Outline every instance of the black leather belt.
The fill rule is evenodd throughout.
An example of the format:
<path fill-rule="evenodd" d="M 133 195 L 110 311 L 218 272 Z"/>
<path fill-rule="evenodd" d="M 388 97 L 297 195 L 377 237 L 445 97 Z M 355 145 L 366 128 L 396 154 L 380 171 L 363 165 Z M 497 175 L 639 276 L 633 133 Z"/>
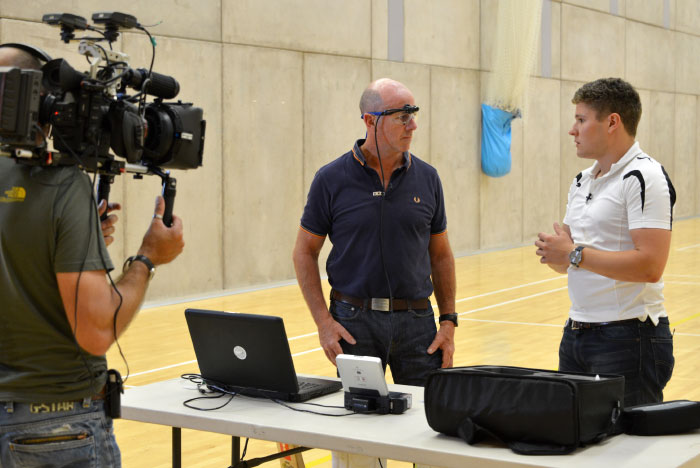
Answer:
<path fill-rule="evenodd" d="M 605 322 L 580 322 L 570 319 L 567 320 L 566 327 L 573 330 L 584 329 L 591 329 L 604 327 L 636 323 L 644 323 L 650 320 L 648 317 L 644 322 L 636 318 L 634 319 L 630 319 L 617 321 Z"/>
<path fill-rule="evenodd" d="M 357 307 L 366 308 L 373 310 L 390 311 L 390 298 L 371 298 L 363 299 L 345 295 L 332 289 L 330 299 L 346 303 Z M 414 309 L 427 309 L 430 304 L 429 298 L 417 299 L 405 299 L 393 298 L 391 301 L 391 308 L 395 311 Z"/>

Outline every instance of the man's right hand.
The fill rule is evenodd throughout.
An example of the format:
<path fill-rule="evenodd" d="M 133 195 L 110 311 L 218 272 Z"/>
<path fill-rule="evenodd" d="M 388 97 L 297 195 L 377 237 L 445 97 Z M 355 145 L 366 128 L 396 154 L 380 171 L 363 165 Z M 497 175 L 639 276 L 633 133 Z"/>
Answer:
<path fill-rule="evenodd" d="M 104 213 L 108 215 L 105 220 L 101 220 L 101 228 L 106 247 L 109 246 L 114 240 L 112 234 L 116 231 L 114 226 L 118 220 L 117 214 L 109 214 L 113 211 L 120 210 L 122 206 L 118 203 L 107 203 L 105 199 L 99 201 L 98 210 L 98 214 L 101 218 Z"/>
<path fill-rule="evenodd" d="M 328 320 L 318 327 L 319 339 L 321 345 L 328 359 L 336 366 L 336 356 L 343 353 L 342 348 L 338 342 L 342 339 L 353 345 L 357 343 L 352 335 L 338 322 L 329 316 Z"/>
<path fill-rule="evenodd" d="M 165 203 L 163 197 L 159 196 L 156 199 L 156 206 L 153 219 L 147 231 L 144 236 L 141 246 L 138 251 L 138 254 L 146 256 L 154 265 L 160 265 L 168 263 L 174 259 L 182 252 L 184 245 L 182 221 L 179 217 L 173 215 L 172 220 L 172 226 L 168 227 L 164 224 L 162 219 L 165 209 Z"/>

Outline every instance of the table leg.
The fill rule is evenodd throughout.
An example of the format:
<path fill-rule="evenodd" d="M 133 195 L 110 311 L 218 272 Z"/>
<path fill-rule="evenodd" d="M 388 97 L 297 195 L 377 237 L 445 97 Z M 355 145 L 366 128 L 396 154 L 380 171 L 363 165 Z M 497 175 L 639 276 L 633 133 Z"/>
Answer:
<path fill-rule="evenodd" d="M 181 468 L 181 428 L 177 427 L 172 427 L 172 468 Z"/>
<path fill-rule="evenodd" d="M 240 462 L 240 437 L 234 436 L 232 436 L 232 446 L 231 459 L 232 463 L 231 466 L 234 467 Z"/>

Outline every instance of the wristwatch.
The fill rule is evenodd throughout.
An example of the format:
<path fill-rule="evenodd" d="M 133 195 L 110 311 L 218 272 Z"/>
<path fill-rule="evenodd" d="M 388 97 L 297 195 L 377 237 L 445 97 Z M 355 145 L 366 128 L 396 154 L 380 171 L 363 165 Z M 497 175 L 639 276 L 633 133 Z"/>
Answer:
<path fill-rule="evenodd" d="M 570 264 L 578 268 L 582 260 L 582 251 L 584 248 L 584 246 L 577 246 L 569 255 Z"/>
<path fill-rule="evenodd" d="M 142 255 L 135 255 L 127 258 L 123 265 L 123 272 L 127 272 L 126 271 L 134 261 L 139 261 L 145 264 L 149 271 L 149 280 L 152 279 L 155 273 L 155 267 L 153 263 L 146 256 Z"/>
<path fill-rule="evenodd" d="M 458 325 L 458 314 L 454 313 L 449 313 L 451 314 L 441 314 L 439 317 L 439 322 L 448 321 L 452 322 L 456 328 Z"/>

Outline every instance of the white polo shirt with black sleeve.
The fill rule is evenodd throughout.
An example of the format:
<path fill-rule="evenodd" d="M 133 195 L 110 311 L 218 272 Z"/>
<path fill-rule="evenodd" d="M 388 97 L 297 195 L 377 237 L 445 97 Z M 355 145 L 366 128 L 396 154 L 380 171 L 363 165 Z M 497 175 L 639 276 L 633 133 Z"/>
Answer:
<path fill-rule="evenodd" d="M 619 251 L 632 250 L 634 246 L 629 230 L 645 228 L 672 229 L 672 214 L 676 196 L 674 187 L 661 164 L 643 152 L 636 141 L 621 159 L 613 165 L 608 173 L 596 179 L 595 175 L 599 169 L 598 162 L 575 177 L 569 191 L 567 209 L 564 221 L 570 228 L 572 237 L 575 244 L 603 251 Z M 568 288 L 571 301 L 570 319 L 583 322 L 607 322 L 638 318 L 644 321 L 648 316 L 657 325 L 659 317 L 667 316 L 663 302 L 663 279 L 656 283 L 627 282 L 611 279 L 584 269 L 570 266 L 568 270 Z"/>

